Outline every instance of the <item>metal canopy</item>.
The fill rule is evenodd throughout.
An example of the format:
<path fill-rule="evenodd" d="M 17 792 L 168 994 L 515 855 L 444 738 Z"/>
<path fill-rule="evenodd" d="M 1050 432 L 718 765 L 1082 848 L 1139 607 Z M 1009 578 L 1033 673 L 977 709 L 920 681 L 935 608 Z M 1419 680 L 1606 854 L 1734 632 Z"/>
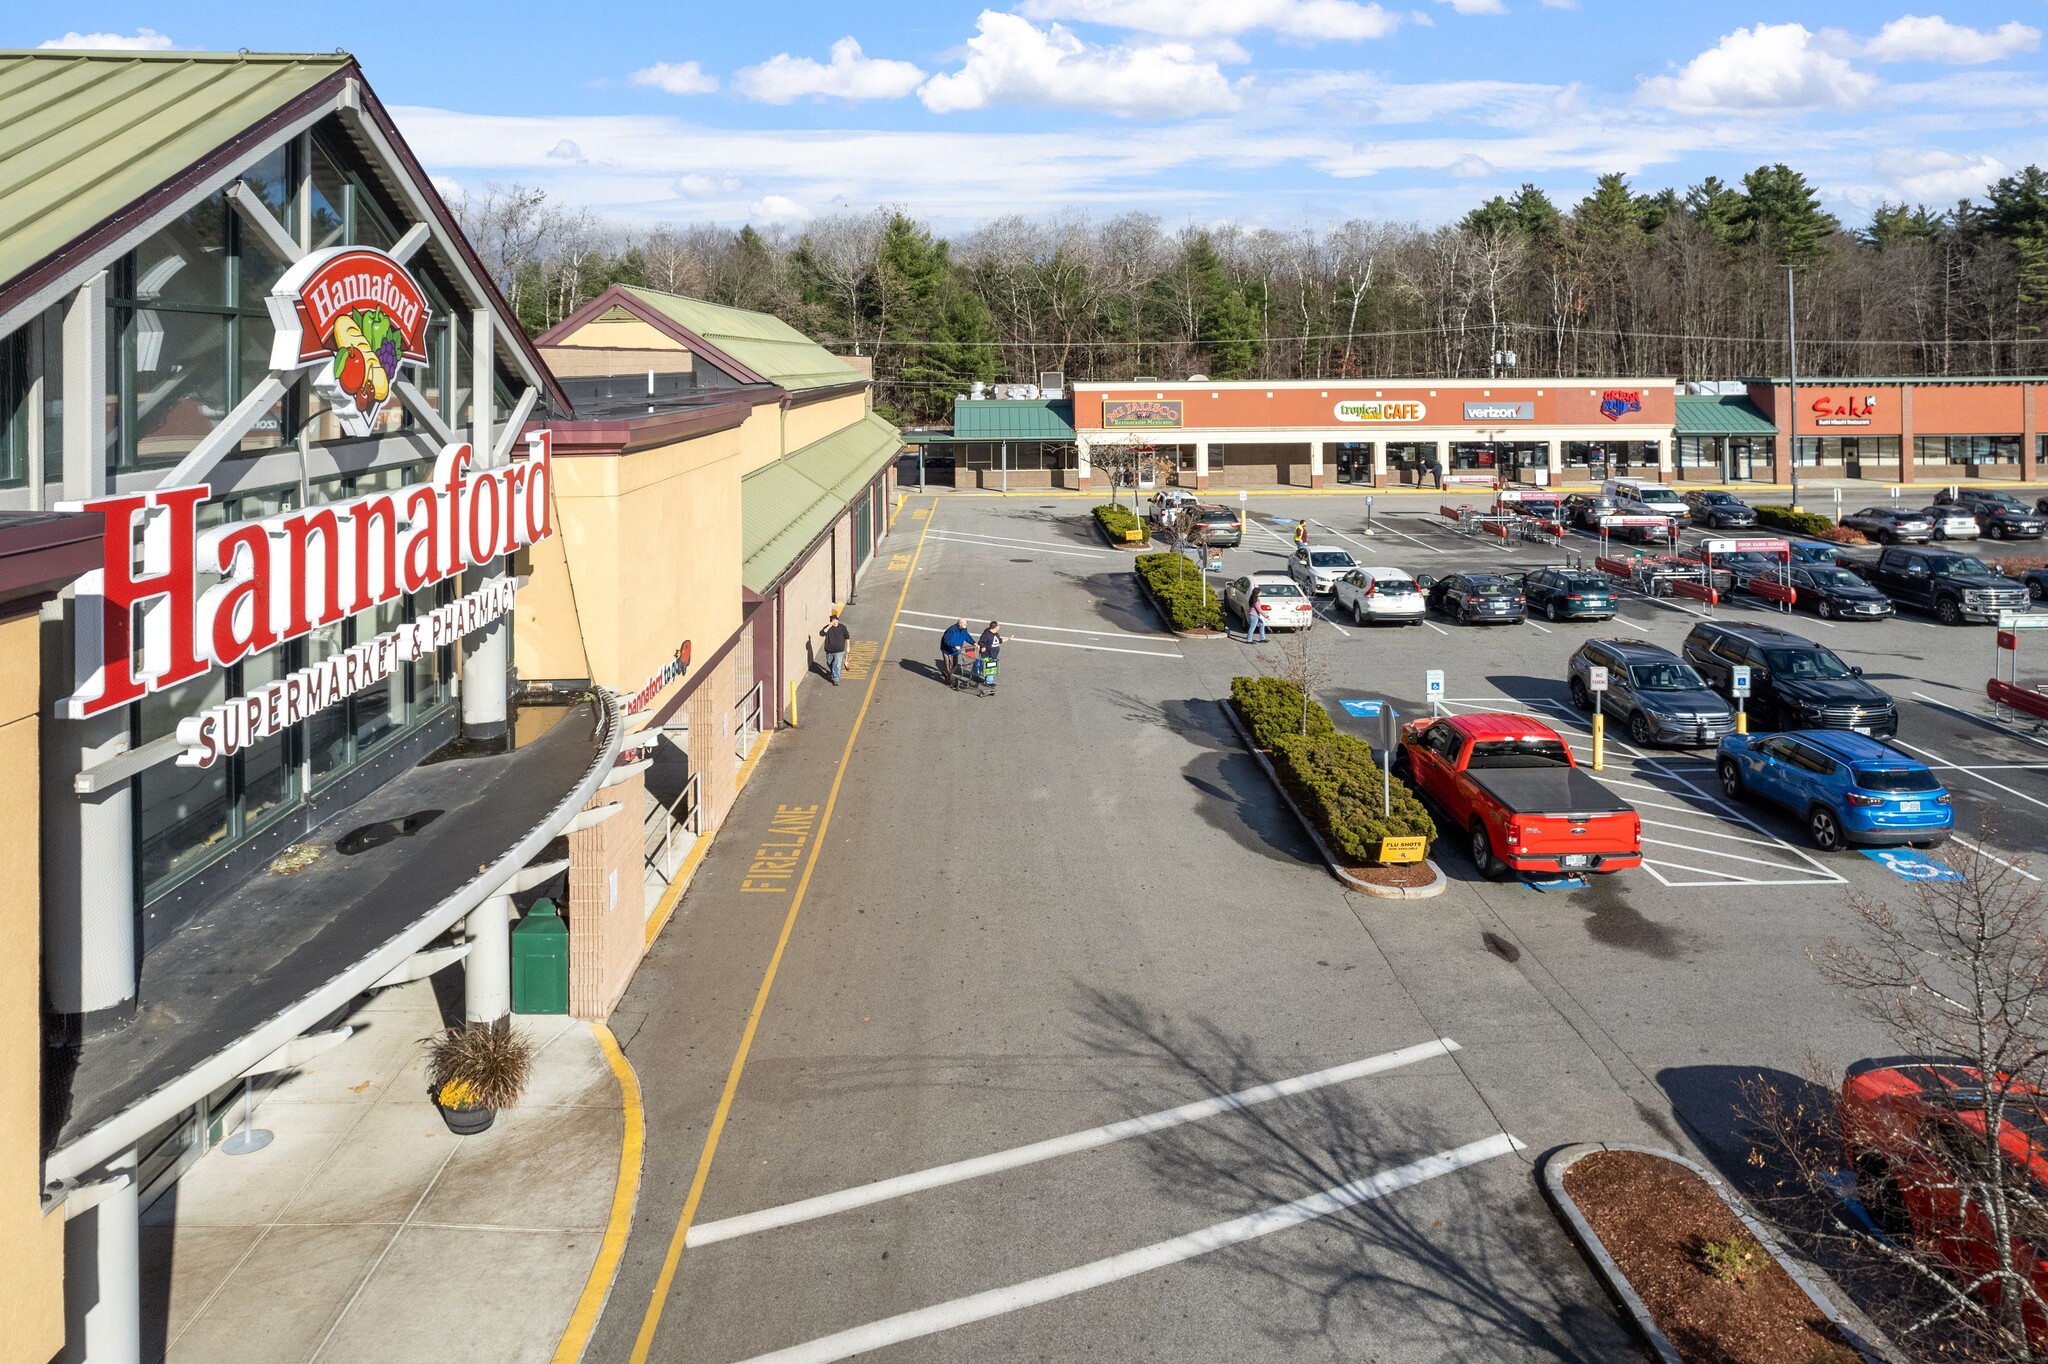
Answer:
<path fill-rule="evenodd" d="M 1777 435 L 1777 428 L 1748 397 L 1737 395 L 1677 395 L 1676 400 L 1676 433 L 1681 436 L 1753 435 L 1772 436 Z"/>

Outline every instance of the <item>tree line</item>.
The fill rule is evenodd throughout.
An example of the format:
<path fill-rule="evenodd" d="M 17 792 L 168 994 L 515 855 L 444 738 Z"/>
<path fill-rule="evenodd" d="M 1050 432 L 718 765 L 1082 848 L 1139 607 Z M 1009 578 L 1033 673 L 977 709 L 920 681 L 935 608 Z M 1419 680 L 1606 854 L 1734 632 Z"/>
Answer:
<path fill-rule="evenodd" d="M 1795 287 L 1799 369 L 1819 377 L 2038 373 L 2048 361 L 2048 173 L 2031 165 L 1950 208 L 1885 203 L 1855 229 L 1825 211 L 1805 176 L 1781 163 L 1760 167 L 1734 186 L 1711 176 L 1686 190 L 1636 191 L 1622 174 L 1602 175 L 1589 195 L 1565 209 L 1534 185 L 1487 200 L 1450 226 L 1363 220 L 1295 229 L 1169 226 L 1152 214 L 1004 216 L 949 241 L 898 209 L 815 218 L 801 228 L 688 226 L 629 229 L 520 185 L 487 184 L 457 205 L 465 227 L 526 328 L 540 333 L 614 283 L 637 284 L 775 314 L 839 352 L 873 357 L 880 404 L 901 421 L 941 419 L 973 381 L 1033 382 L 1045 370 L 1091 380 L 1184 378 L 1669 376 L 1722 379 L 1787 371 L 1788 267 Z"/>

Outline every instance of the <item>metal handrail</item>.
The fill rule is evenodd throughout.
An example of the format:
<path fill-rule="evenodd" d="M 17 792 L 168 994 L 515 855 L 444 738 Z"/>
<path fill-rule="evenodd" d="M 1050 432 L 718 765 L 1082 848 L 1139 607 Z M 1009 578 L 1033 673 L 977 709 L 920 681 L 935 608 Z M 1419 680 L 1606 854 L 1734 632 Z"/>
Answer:
<path fill-rule="evenodd" d="M 761 720 L 765 704 L 764 683 L 758 680 L 742 700 L 735 705 L 735 710 L 751 710 L 741 716 L 736 753 L 739 759 L 744 760 L 751 751 L 755 740 L 759 738 L 761 731 Z"/>
<path fill-rule="evenodd" d="M 654 802 L 643 823 L 643 849 L 646 867 L 653 869 L 666 886 L 681 863 L 677 855 L 676 836 L 679 830 L 688 829 L 692 843 L 702 834 L 702 811 L 700 773 L 693 772 L 675 799 L 666 806 Z"/>

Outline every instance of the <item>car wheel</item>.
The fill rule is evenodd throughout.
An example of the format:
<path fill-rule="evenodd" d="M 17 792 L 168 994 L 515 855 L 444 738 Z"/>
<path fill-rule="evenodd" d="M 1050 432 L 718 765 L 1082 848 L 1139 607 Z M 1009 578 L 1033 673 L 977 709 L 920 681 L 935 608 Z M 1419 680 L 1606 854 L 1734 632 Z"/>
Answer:
<path fill-rule="evenodd" d="M 1576 676 L 1570 679 L 1569 689 L 1573 704 L 1582 711 L 1592 711 L 1594 702 L 1584 681 Z"/>
<path fill-rule="evenodd" d="M 1475 868 L 1482 877 L 1491 878 L 1497 874 L 1498 862 L 1493 851 L 1490 838 L 1483 822 L 1475 822 L 1470 830 L 1469 849 Z"/>
<path fill-rule="evenodd" d="M 1953 626 L 1961 623 L 1962 617 L 1958 602 L 1952 597 L 1943 596 L 1937 599 L 1935 611 L 1938 620 L 1944 625 Z"/>
<path fill-rule="evenodd" d="M 1948 538 L 1944 529 L 1936 529 L 1932 534 L 1931 539 L 1935 541 L 1943 541 Z"/>
<path fill-rule="evenodd" d="M 1816 609 L 1817 615 L 1823 619 L 1831 619 L 1834 613 L 1832 606 L 1825 598 L 1817 602 Z"/>
<path fill-rule="evenodd" d="M 1884 1160 L 1873 1154 L 1865 1154 L 1857 1159 L 1855 1167 L 1857 1195 L 1874 1224 L 1887 1236 L 1898 1237 L 1911 1232 L 1910 1214 L 1897 1180 Z"/>
<path fill-rule="evenodd" d="M 1365 616 L 1358 602 L 1354 600 L 1351 607 L 1351 613 L 1355 626 L 1362 627 L 1365 623 Z"/>
<path fill-rule="evenodd" d="M 1741 799 L 1744 794 L 1744 786 L 1739 764 L 1733 758 L 1724 758 L 1718 765 L 1719 776 L 1724 794 L 1731 799 Z"/>
<path fill-rule="evenodd" d="M 2029 580 L 2026 585 L 2030 600 L 2038 601 L 2048 600 L 2048 585 L 2039 580 Z"/>
<path fill-rule="evenodd" d="M 1825 852 L 1838 851 L 1844 844 L 1843 833 L 1837 816 L 1829 806 L 1817 805 L 1809 812 L 1808 831 L 1815 846 Z"/>
<path fill-rule="evenodd" d="M 1639 710 L 1631 715 L 1628 722 L 1628 729 L 1631 740 L 1638 746 L 1648 746 L 1653 742 L 1654 734 L 1644 714 Z"/>
<path fill-rule="evenodd" d="M 1555 601 L 1546 602 L 1545 609 L 1546 618 L 1553 623 L 1556 623 L 1559 619 L 1557 608 Z"/>

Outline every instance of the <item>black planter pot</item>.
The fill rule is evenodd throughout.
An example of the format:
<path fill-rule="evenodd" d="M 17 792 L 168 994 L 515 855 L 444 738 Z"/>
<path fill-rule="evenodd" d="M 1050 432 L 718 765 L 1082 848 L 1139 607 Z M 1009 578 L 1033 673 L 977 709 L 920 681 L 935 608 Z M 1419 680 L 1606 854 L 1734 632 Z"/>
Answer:
<path fill-rule="evenodd" d="M 495 1119 L 495 1109 L 480 1107 L 462 1109 L 450 1108 L 437 1102 L 436 1106 L 449 1129 L 454 1135 L 463 1136 L 478 1134 L 491 1127 Z"/>

